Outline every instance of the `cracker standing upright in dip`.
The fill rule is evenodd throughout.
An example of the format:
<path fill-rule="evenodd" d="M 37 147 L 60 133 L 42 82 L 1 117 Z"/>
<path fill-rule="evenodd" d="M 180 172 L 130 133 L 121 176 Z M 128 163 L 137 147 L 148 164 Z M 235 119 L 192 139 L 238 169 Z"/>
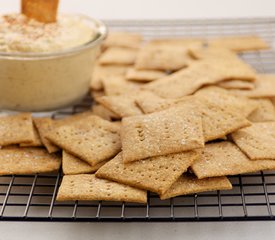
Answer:
<path fill-rule="evenodd" d="M 0 109 L 23 111 L 46 111 L 53 110 L 70 105 L 82 99 L 88 91 L 93 66 L 100 44 L 106 36 L 106 27 L 102 22 L 82 16 L 74 15 L 59 15 L 56 22 L 48 23 L 40 22 L 21 14 L 8 14 L 10 15 L 0 16 Z"/>

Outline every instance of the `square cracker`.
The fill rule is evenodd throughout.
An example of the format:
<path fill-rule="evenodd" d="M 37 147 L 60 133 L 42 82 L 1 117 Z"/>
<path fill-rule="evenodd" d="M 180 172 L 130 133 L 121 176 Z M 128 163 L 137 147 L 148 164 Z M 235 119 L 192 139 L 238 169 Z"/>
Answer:
<path fill-rule="evenodd" d="M 134 49 L 140 48 L 139 47 L 142 41 L 142 37 L 141 35 L 137 33 L 123 32 L 111 32 L 103 43 L 103 47 L 105 48 L 114 47 L 135 48 Z"/>
<path fill-rule="evenodd" d="M 233 140 L 244 153 L 252 160 L 271 159 L 275 159 L 275 122 L 265 122 L 261 123 L 254 123 L 250 126 L 245 128 L 240 129 L 232 134 Z"/>
<path fill-rule="evenodd" d="M 116 119 L 120 119 L 120 118 L 117 114 L 103 106 L 104 105 L 97 104 L 95 105 L 93 105 L 92 110 L 93 114 L 98 116 L 106 120 L 110 121 Z"/>
<path fill-rule="evenodd" d="M 150 82 L 165 76 L 167 75 L 166 72 L 157 70 L 138 70 L 134 68 L 130 68 L 127 72 L 126 74 L 126 78 L 127 80 L 143 82 Z"/>
<path fill-rule="evenodd" d="M 149 43 L 142 48 L 138 54 L 136 59 L 135 68 L 139 70 L 165 70 L 174 71 L 188 66 L 191 61 L 191 59 L 188 53 L 188 49 L 180 47 L 180 48 L 173 47 L 167 46 L 157 46 Z"/>
<path fill-rule="evenodd" d="M 184 153 L 173 154 L 162 156 L 154 157 L 143 160 L 125 164 L 123 162 L 122 153 L 119 154 L 113 159 L 107 163 L 96 172 L 97 177 L 106 179 L 121 183 L 135 187 L 151 191 L 160 194 L 165 192 L 178 178 L 182 173 L 187 171 L 187 169 L 193 162 L 199 158 L 199 152 L 194 151 L 182 152 Z"/>
<path fill-rule="evenodd" d="M 201 118 L 199 114 L 197 114 L 192 105 L 188 105 L 181 107 L 177 107 L 162 111 L 146 115 L 130 117 L 122 119 L 122 126 L 121 137 L 123 153 L 123 158 L 125 163 L 150 157 L 171 154 L 203 147 L 204 143 Z"/>
<path fill-rule="evenodd" d="M 32 143 L 35 139 L 34 131 L 33 128 L 32 117 L 31 113 L 21 113 L 19 114 L 0 117 L 0 146 L 4 146 L 16 144 L 27 143 Z"/>
<path fill-rule="evenodd" d="M 0 149 L 0 175 L 21 174 L 28 174 L 43 173 L 55 171 L 59 170 L 61 163 L 61 159 L 57 156 L 53 154 L 49 154 L 45 149 L 39 148 L 35 148 L 10 147 L 6 148 Z"/>
<path fill-rule="evenodd" d="M 251 51 L 255 51 L 270 48 L 266 42 L 261 38 L 258 36 L 228 36 L 226 37 L 214 38 L 208 41 L 208 45 L 211 47 L 221 47 L 226 48 L 232 50 L 236 52 Z"/>
<path fill-rule="evenodd" d="M 92 173 L 97 171 L 100 167 L 104 165 L 107 161 L 104 161 L 99 163 L 93 167 L 84 161 L 70 154 L 65 151 L 63 151 L 62 156 L 62 169 L 64 174 L 67 175 L 72 175 L 88 173 Z"/>
<path fill-rule="evenodd" d="M 128 48 L 110 47 L 112 48 L 108 48 L 99 58 L 99 63 L 102 65 L 131 65 L 135 63 L 136 58 L 137 54 L 137 50 Z"/>
<path fill-rule="evenodd" d="M 232 94 L 233 93 L 237 95 L 240 95 L 252 98 L 270 98 L 275 97 L 275 90 L 274 92 L 275 86 L 275 74 L 258 74 L 255 83 L 255 88 L 251 90 L 232 90 Z"/>
<path fill-rule="evenodd" d="M 163 98 L 180 98 L 192 94 L 201 87 L 206 84 L 212 84 L 224 80 L 224 74 L 214 65 L 207 62 L 201 61 L 202 62 L 195 63 L 186 69 L 180 70 L 170 75 L 154 81 L 145 85 L 143 89 L 151 91 Z"/>
<path fill-rule="evenodd" d="M 228 106 L 232 107 L 233 110 L 239 111 L 240 114 L 246 117 L 250 115 L 258 106 L 258 104 L 254 101 L 245 97 L 239 96 L 237 96 L 233 94 L 228 91 L 218 87 L 212 86 L 208 87 L 206 87 L 201 89 L 195 93 L 195 97 L 196 96 L 200 99 L 204 99 L 207 101 L 217 105 L 224 106 Z"/>
<path fill-rule="evenodd" d="M 85 161 L 91 165 L 94 166 L 101 162 L 111 158 L 117 154 L 121 150 L 120 133 L 119 135 L 120 128 L 118 125 L 102 119 L 96 116 L 88 116 L 79 120 L 63 126 L 56 128 L 51 132 L 47 136 L 48 139 L 61 148 L 66 151 L 76 156 Z"/>
<path fill-rule="evenodd" d="M 182 195 L 195 194 L 195 193 L 211 191 L 222 190 L 228 190 L 232 189 L 232 185 L 228 179 L 229 178 L 223 177 L 208 178 L 202 179 L 198 179 L 194 176 L 187 174 L 183 174 L 185 175 L 180 176 L 176 182 L 163 194 L 160 195 L 160 199 L 163 200 Z"/>
<path fill-rule="evenodd" d="M 63 177 L 57 196 L 57 201 L 66 201 L 85 200 L 94 201 L 92 200 L 101 201 L 99 200 L 108 201 L 123 201 L 128 202 L 147 203 L 147 195 L 146 191 L 140 190 L 126 185 L 113 182 L 107 180 L 101 179 L 96 178 L 94 174 L 81 174 L 79 175 L 67 175 Z"/>
<path fill-rule="evenodd" d="M 106 79 L 107 79 L 113 76 L 123 76 L 125 75 L 128 68 L 127 66 L 111 65 L 104 66 L 97 64 L 96 64 L 93 71 L 92 75 L 91 82 L 90 86 L 92 90 L 97 90 L 95 91 L 103 90 L 103 80 Z"/>
<path fill-rule="evenodd" d="M 194 162 L 191 168 L 192 170 L 199 179 L 213 177 L 231 175 L 235 175 L 239 174 L 256 172 L 258 171 L 275 169 L 275 161 L 267 160 L 260 160 L 252 161 L 234 144 L 230 142 L 225 141 L 223 142 L 206 144 L 202 154 L 202 158 Z"/>
<path fill-rule="evenodd" d="M 104 96 L 96 99 L 97 103 L 98 102 L 121 118 L 126 117 L 132 116 L 141 115 L 143 114 L 141 110 L 137 105 L 135 101 L 137 99 L 136 98 L 135 94 L 131 95 L 127 95 L 123 94 L 125 95 L 113 96 Z"/>
<path fill-rule="evenodd" d="M 142 84 L 143 83 L 129 81 L 124 78 L 126 77 L 118 76 L 110 76 L 109 78 L 103 79 L 103 84 L 105 95 L 110 96 L 126 94 L 130 94 L 132 92 L 138 91 L 140 88 Z"/>
<path fill-rule="evenodd" d="M 275 121 L 275 108 L 270 99 L 256 99 L 253 101 L 258 104 L 258 108 L 251 113 L 248 117 L 248 121 L 249 120 L 252 122 L 260 122 Z"/>
<path fill-rule="evenodd" d="M 43 144 L 40 137 L 37 129 L 35 125 L 33 123 L 33 127 L 34 139 L 33 138 L 32 142 L 25 143 L 21 143 L 20 146 L 21 147 L 38 147 L 43 146 Z"/>

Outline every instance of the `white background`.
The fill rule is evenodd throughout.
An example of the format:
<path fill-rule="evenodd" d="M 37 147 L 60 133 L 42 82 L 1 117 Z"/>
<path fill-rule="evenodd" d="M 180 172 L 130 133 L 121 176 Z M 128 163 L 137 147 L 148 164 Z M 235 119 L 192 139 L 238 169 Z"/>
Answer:
<path fill-rule="evenodd" d="M 234 239 L 251 240 L 265 238 L 274 239 L 275 235 L 275 223 L 271 222 L 246 222 L 240 223 L 233 223 L 0 223 L 0 240 L 25 239 L 31 240 L 34 239 L 52 239 L 65 240 L 76 239 L 80 240 L 85 239 L 117 239 L 121 240 L 144 239 L 209 239 L 213 240 L 217 239 L 221 240 Z M 254 17 L 275 16 L 275 0 L 202 0 L 200 1 L 192 0 L 98 0 L 61 0 L 60 10 L 63 12 L 74 12 L 86 14 L 96 18 L 105 19 L 158 19 L 201 18 L 246 17 Z M 0 0 L 0 13 L 13 12 L 19 11 L 19 0 Z"/>
<path fill-rule="evenodd" d="M 207 18 L 238 17 L 275 16 L 275 0 L 60 0 L 61 4 L 60 9 L 63 12 L 77 12 L 89 15 L 97 18 L 106 19 L 141 19 L 139 18 L 149 19 L 172 18 L 176 19 L 181 18 Z M 15 12 L 20 10 L 20 0 L 0 0 L 0 13 L 9 12 Z"/>

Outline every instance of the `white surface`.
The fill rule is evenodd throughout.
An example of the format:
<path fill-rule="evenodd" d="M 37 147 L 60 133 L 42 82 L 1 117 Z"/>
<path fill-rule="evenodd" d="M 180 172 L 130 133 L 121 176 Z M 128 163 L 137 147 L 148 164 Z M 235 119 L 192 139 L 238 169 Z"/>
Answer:
<path fill-rule="evenodd" d="M 173 19 L 184 18 L 206 18 L 213 17 L 217 18 L 226 17 L 240 17 L 271 16 L 275 14 L 275 0 L 96 0 L 61 0 L 61 5 L 60 10 L 63 12 L 77 12 L 89 15 L 97 18 L 106 19 L 138 19 L 142 18 L 146 19 L 175 18 Z M 19 0 L 0 0 L 0 13 L 19 11 Z"/>
<path fill-rule="evenodd" d="M 271 222 L 211 223 L 27 223 L 1 222 L 0 227 L 0 240 L 26 239 L 30 240 L 59 239 L 57 240 L 84 239 L 110 239 L 114 240 L 150 239 L 209 239 L 213 240 L 217 239 L 222 240 L 236 239 L 249 240 L 260 239 L 267 237 L 270 239 L 275 236 L 275 223 Z M 61 12 L 77 12 L 103 19 L 131 19 L 192 18 L 244 17 L 275 16 L 275 0 L 203 0 L 199 1 L 193 0 L 117 0 L 61 0 Z M 0 13 L 15 12 L 19 10 L 19 0 L 2 0 L 0 3 Z"/>

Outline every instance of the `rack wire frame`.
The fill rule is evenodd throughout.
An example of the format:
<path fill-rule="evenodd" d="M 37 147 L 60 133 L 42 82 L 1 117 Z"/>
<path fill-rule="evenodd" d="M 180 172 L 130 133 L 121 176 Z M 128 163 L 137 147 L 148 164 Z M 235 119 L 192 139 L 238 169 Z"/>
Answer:
<path fill-rule="evenodd" d="M 55 200 L 62 177 L 62 173 L 27 175 L 0 176 L 0 221 L 62 221 L 66 222 L 95 221 L 124 222 L 159 221 L 242 221 L 265 220 L 275 220 L 275 171 L 253 173 L 228 177 L 233 185 L 233 189 L 229 191 L 216 191 L 178 197 L 162 201 L 154 193 L 148 193 L 148 204 L 139 204 L 119 202 L 90 201 L 56 202 Z M 157 38 L 182 37 L 202 37 L 207 38 L 224 35 L 258 35 L 265 39 L 270 45 L 274 47 L 275 27 L 275 18 L 256 18 L 252 19 L 189 20 L 127 21 L 106 21 L 111 30 L 139 32 L 143 34 L 146 39 Z M 275 73 L 275 53 L 271 50 L 251 52 L 240 55 L 243 59 L 252 65 L 260 73 Z M 73 107 L 52 114 L 52 118 L 60 118 L 83 111 L 89 108 L 93 101 L 88 96 L 83 102 Z"/>

